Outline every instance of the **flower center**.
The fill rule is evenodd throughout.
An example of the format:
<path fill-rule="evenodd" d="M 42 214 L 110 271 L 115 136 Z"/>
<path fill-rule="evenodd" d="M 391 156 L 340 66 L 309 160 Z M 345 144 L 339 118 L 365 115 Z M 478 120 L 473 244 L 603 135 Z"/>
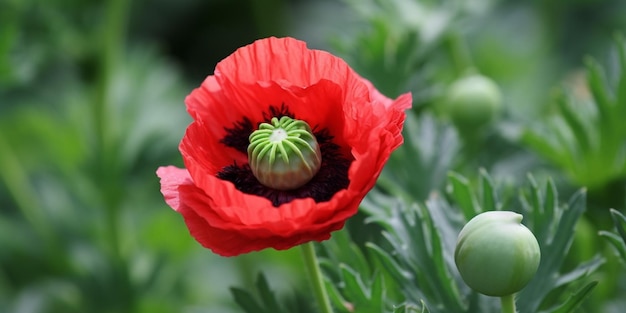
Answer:
<path fill-rule="evenodd" d="M 261 123 L 256 131 L 249 136 L 249 144 L 247 150 L 249 163 L 253 174 L 261 184 L 267 187 L 279 190 L 291 190 L 299 188 L 309 182 L 317 173 L 321 166 L 321 154 L 319 145 L 309 126 L 306 122 L 283 116 L 281 118 L 273 117 L 269 123 Z"/>

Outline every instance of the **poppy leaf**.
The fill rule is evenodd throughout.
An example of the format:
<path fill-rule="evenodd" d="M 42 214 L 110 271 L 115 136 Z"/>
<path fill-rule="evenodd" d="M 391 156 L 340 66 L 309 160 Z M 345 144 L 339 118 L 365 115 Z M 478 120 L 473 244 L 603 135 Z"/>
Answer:
<path fill-rule="evenodd" d="M 373 257 L 378 260 L 385 270 L 392 276 L 395 281 L 400 282 L 411 280 L 414 276 L 412 274 L 404 269 L 385 251 L 383 249 L 372 243 L 367 243 L 366 246 L 372 254 Z"/>
<path fill-rule="evenodd" d="M 452 172 L 448 174 L 448 180 L 450 184 L 450 193 L 456 203 L 461 209 L 466 219 L 469 220 L 477 214 L 482 211 L 478 204 L 477 200 L 471 190 L 469 181 L 465 178 L 457 173 Z"/>
<path fill-rule="evenodd" d="M 258 278 L 257 276 L 256 286 L 259 293 L 260 298 L 263 302 L 267 312 L 280 312 L 281 310 L 277 301 L 276 297 L 274 293 L 270 288 L 266 278 L 263 273 L 259 273 Z"/>
<path fill-rule="evenodd" d="M 247 313 L 260 313 L 265 312 L 258 302 L 254 298 L 251 293 L 245 290 L 231 286 L 230 290 L 235 302 Z"/>
<path fill-rule="evenodd" d="M 608 240 L 609 242 L 613 247 L 616 251 L 617 255 L 622 258 L 622 262 L 626 262 L 626 244 L 619 235 L 606 231 L 600 231 L 599 234 L 601 236 Z"/>
<path fill-rule="evenodd" d="M 591 132 L 585 125 L 580 115 L 576 113 L 572 107 L 572 102 L 568 100 L 567 95 L 562 92 L 558 92 L 555 101 L 559 109 L 561 114 L 569 128 L 573 133 L 580 151 L 580 153 L 585 154 L 592 151 L 591 146 L 592 138 L 588 138 Z"/>
<path fill-rule="evenodd" d="M 593 289 L 594 289 L 598 282 L 594 280 L 594 282 L 589 283 L 574 293 L 569 296 L 569 297 L 562 305 L 555 309 L 548 311 L 551 313 L 570 313 L 575 312 L 576 308 L 578 308 L 583 301 L 588 297 Z"/>
<path fill-rule="evenodd" d="M 407 304 L 407 303 L 394 307 L 393 313 L 429 313 L 429 311 L 426 305 L 422 300 L 420 305 L 412 304 Z"/>
<path fill-rule="evenodd" d="M 541 134 L 545 130 L 533 128 L 531 129 L 525 129 L 520 137 L 520 141 L 535 151 L 544 158 L 560 166 L 565 167 L 564 160 L 566 159 L 565 152 L 555 141 L 552 137 L 547 137 Z M 537 126 L 537 128 L 543 128 L 545 127 Z"/>
<path fill-rule="evenodd" d="M 347 296 L 354 304 L 356 306 L 364 305 L 368 303 L 369 292 L 363 283 L 359 273 L 356 272 L 349 267 L 344 264 L 340 264 L 340 268 L 339 269 L 341 273 L 342 281 L 344 285 L 344 290 Z"/>
<path fill-rule="evenodd" d="M 626 244 L 626 216 L 625 216 L 620 212 L 614 209 L 611 209 L 610 211 L 612 219 L 613 219 L 614 225 L 619 235 L 620 235 L 622 239 Z"/>
<path fill-rule="evenodd" d="M 493 183 L 492 179 L 489 175 L 486 170 L 482 169 L 480 171 L 480 183 L 481 191 L 482 207 L 483 211 L 492 211 L 499 210 L 499 205 L 497 197 L 497 193 L 495 192 Z"/>
<path fill-rule="evenodd" d="M 330 300 L 333 306 L 333 307 L 337 308 L 341 312 L 351 312 L 345 307 L 350 304 L 345 300 L 342 296 L 338 289 L 337 285 L 328 281 L 325 281 L 324 283 Z"/>
<path fill-rule="evenodd" d="M 399 196 L 405 199 L 425 199 L 432 191 L 442 189 L 446 181 L 446 173 L 451 169 L 460 149 L 460 141 L 457 133 L 452 126 L 442 123 L 430 114 L 422 114 L 418 116 L 412 112 L 407 115 L 403 132 L 406 138 L 405 142 L 391 156 L 381 175 L 378 186 L 390 194 Z"/>
<path fill-rule="evenodd" d="M 369 307 L 375 312 L 383 312 L 386 304 L 385 293 L 385 286 L 383 278 L 383 275 L 378 272 L 373 275 L 372 283 L 370 288 L 369 301 Z"/>
<path fill-rule="evenodd" d="M 611 119 L 611 114 L 613 103 L 609 90 L 605 86 L 607 85 L 604 76 L 604 71 L 597 61 L 590 57 L 585 60 L 588 76 L 588 84 L 597 105 L 600 121 L 603 121 L 602 125 Z"/>
<path fill-rule="evenodd" d="M 586 277 L 602 263 L 604 259 L 595 259 L 587 263 L 587 269 L 583 266 L 580 271 L 576 271 L 569 277 L 558 274 L 568 252 L 574 238 L 575 225 L 586 208 L 586 193 L 584 189 L 573 194 L 566 205 L 557 205 L 556 201 L 550 200 L 555 204 L 552 209 L 546 209 L 545 196 L 540 190 L 534 178 L 529 176 L 531 200 L 527 205 L 525 214 L 532 216 L 546 210 L 554 212 L 554 216 L 542 216 L 546 221 L 535 222 L 531 229 L 535 234 L 540 245 L 542 258 L 536 276 L 530 282 L 517 296 L 518 309 L 521 313 L 528 312 L 535 312 L 552 291 L 561 285 L 574 282 Z"/>

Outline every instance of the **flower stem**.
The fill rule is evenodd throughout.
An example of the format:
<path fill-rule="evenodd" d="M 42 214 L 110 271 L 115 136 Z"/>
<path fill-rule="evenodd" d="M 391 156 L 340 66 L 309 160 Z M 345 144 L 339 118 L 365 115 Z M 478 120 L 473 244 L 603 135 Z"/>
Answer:
<path fill-rule="evenodd" d="M 110 126 L 113 125 L 110 119 L 111 91 L 115 67 L 118 65 L 120 56 L 123 50 L 125 32 L 130 3 L 132 1 L 120 0 L 106 0 L 105 18 L 102 25 L 101 50 L 100 48 L 99 63 L 100 69 L 93 110 L 93 124 L 95 135 L 95 163 L 97 164 L 95 178 L 99 185 L 98 189 L 101 193 L 103 206 L 106 214 L 104 221 L 107 233 L 110 252 L 115 262 L 121 262 L 121 258 L 119 231 L 119 216 L 120 202 L 123 197 L 120 190 L 120 172 L 119 163 L 113 142 Z"/>
<path fill-rule="evenodd" d="M 4 135 L 0 133 L 0 165 L 0 182 L 3 182 L 6 187 L 7 194 L 12 197 L 16 207 L 20 210 L 24 218 L 32 228 L 39 235 L 38 239 L 45 243 L 44 247 L 50 255 L 48 260 L 52 260 L 55 267 L 61 263 L 63 258 L 58 255 L 63 252 L 63 248 L 59 245 L 58 238 L 46 217 L 46 212 L 42 209 L 37 197 L 32 196 L 38 194 L 33 187 L 29 180 L 28 170 Z"/>
<path fill-rule="evenodd" d="M 447 49 L 449 53 L 455 68 L 457 75 L 461 75 L 474 67 L 471 55 L 469 49 L 467 45 L 459 33 L 453 30 L 445 38 L 444 44 Z"/>
<path fill-rule="evenodd" d="M 501 312 L 504 313 L 516 313 L 515 300 L 515 294 L 511 294 L 511 295 L 504 296 L 500 298 L 501 300 Z"/>
<path fill-rule="evenodd" d="M 310 281 L 313 287 L 315 296 L 318 303 L 319 309 L 321 313 L 332 313 L 333 311 L 331 307 L 328 295 L 325 288 L 323 278 L 320 270 L 315 252 L 314 246 L 313 242 L 309 242 L 301 245 L 305 264 Z"/>

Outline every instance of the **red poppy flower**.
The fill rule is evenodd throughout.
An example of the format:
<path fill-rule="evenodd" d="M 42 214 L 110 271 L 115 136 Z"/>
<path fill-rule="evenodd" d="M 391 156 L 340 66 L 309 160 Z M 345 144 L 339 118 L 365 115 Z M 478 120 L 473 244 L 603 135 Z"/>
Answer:
<path fill-rule="evenodd" d="M 168 205 L 182 215 L 192 236 L 202 245 L 223 256 L 232 256 L 271 247 L 280 250 L 311 241 L 321 241 L 329 238 L 331 232 L 342 228 L 346 220 L 357 212 L 359 204 L 374 184 L 390 154 L 403 140 L 401 133 L 406 111 L 412 104 L 411 94 L 403 94 L 394 101 L 382 95 L 366 80 L 353 71 L 343 60 L 323 51 L 306 49 L 306 43 L 290 38 L 266 38 L 241 48 L 219 63 L 213 73 L 185 99 L 187 109 L 194 121 L 189 125 L 179 147 L 187 170 L 171 166 L 161 167 L 156 171 L 161 180 L 161 190 Z M 307 123 L 319 146 L 320 163 L 318 172 L 303 185 L 288 189 L 276 189 L 262 184 L 252 172 L 247 151 L 251 134 L 262 124 L 284 116 Z"/>

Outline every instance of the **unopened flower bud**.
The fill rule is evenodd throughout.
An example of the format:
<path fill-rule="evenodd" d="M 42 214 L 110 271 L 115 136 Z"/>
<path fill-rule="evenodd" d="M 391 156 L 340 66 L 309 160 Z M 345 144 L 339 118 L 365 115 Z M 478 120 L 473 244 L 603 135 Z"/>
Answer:
<path fill-rule="evenodd" d="M 247 150 L 249 162 L 253 174 L 263 186 L 279 190 L 291 190 L 301 187 L 311 180 L 319 171 L 321 164 L 321 153 L 318 143 L 309 126 L 306 122 L 284 116 L 279 119 L 275 117 L 268 123 L 261 123 L 258 130 L 254 131 L 249 138 L 250 143 Z"/>
<path fill-rule="evenodd" d="M 465 283 L 474 290 L 485 295 L 502 297 L 513 294 L 521 290 L 534 276 L 540 263 L 540 250 L 537 240 L 530 230 L 521 224 L 522 215 L 508 211 L 489 211 L 478 215 L 473 218 L 464 226 L 459 235 L 455 251 L 455 263 Z"/>
<path fill-rule="evenodd" d="M 445 109 L 449 114 L 453 122 L 462 130 L 469 130 L 486 125 L 491 121 L 500 110 L 502 105 L 502 96 L 499 88 L 490 78 L 475 74 L 460 78 L 450 86 L 445 99 Z"/>

